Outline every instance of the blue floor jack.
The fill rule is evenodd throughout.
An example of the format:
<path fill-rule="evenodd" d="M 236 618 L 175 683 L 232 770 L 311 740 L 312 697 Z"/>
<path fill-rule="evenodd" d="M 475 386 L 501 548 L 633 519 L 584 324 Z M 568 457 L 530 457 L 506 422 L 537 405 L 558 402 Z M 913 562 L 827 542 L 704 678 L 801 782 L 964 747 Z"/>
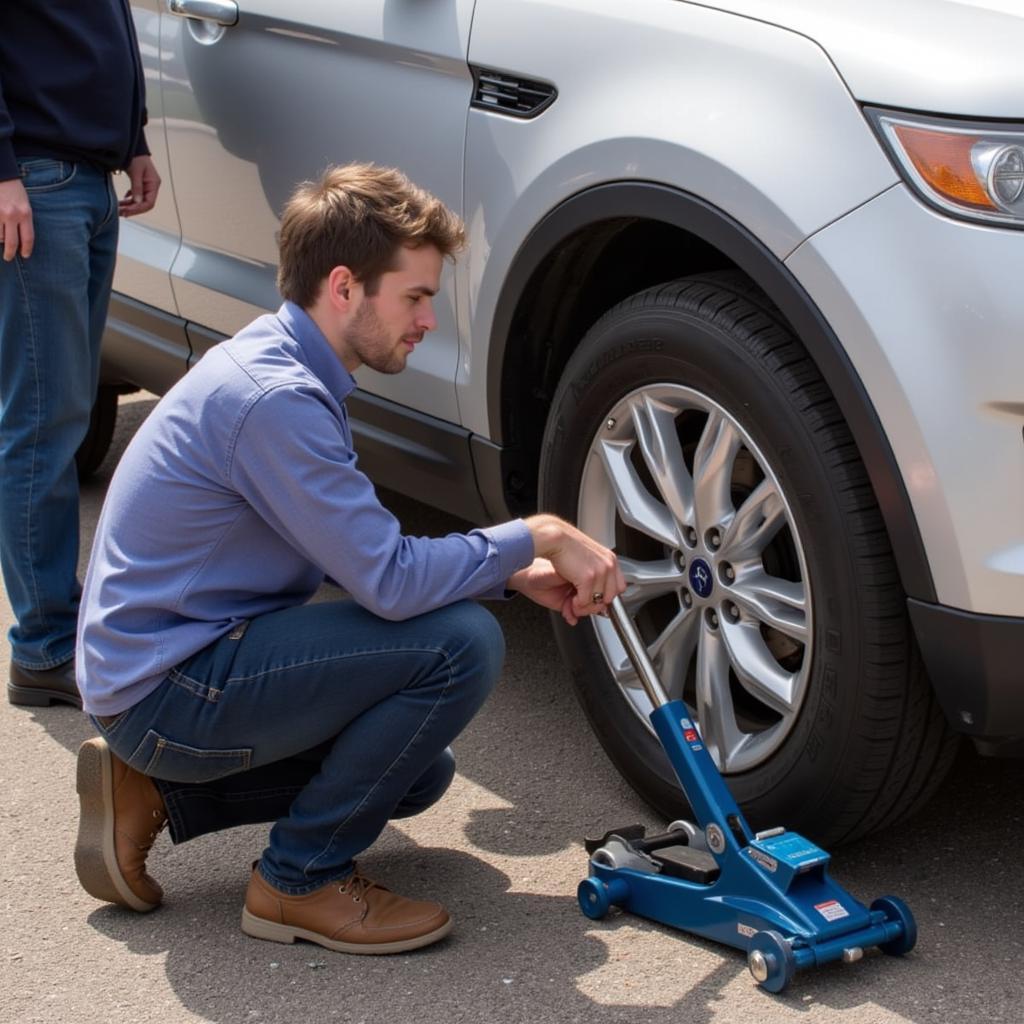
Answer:
<path fill-rule="evenodd" d="M 787 986 L 797 970 L 839 959 L 850 964 L 862 958 L 865 947 L 877 946 L 886 954 L 903 955 L 914 947 L 918 928 L 905 902 L 891 895 L 877 899 L 867 909 L 828 877 L 829 854 L 801 836 L 779 827 L 753 834 L 722 779 L 682 701 L 668 699 L 642 641 L 619 598 L 609 605 L 609 616 L 654 707 L 650 719 L 698 822 L 674 821 L 665 833 L 647 837 L 643 825 L 613 830 L 599 840 L 588 840 L 589 875 L 577 888 L 582 913 L 600 920 L 613 906 L 746 951 L 751 974 L 761 987 L 776 994 Z"/>

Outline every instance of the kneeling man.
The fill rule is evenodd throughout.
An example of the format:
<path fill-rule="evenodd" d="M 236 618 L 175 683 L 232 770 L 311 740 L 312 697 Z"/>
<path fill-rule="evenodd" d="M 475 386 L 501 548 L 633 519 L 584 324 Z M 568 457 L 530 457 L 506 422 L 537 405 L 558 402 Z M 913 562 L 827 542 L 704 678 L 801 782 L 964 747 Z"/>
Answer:
<path fill-rule="evenodd" d="M 146 870 L 147 852 L 166 823 L 174 843 L 244 823 L 273 822 L 266 848 L 251 873 L 241 926 L 251 936 L 285 942 L 301 938 L 350 954 L 399 952 L 430 944 L 450 931 L 450 917 L 438 903 L 399 896 L 361 874 L 354 862 L 393 818 L 415 814 L 439 800 L 455 773 L 449 745 L 481 706 L 500 673 L 504 641 L 494 617 L 473 600 L 519 591 L 569 620 L 596 613 L 626 586 L 614 554 L 565 522 L 547 514 L 441 538 L 406 537 L 358 468 L 345 406 L 358 366 L 396 374 L 436 323 L 432 306 L 444 261 L 463 245 L 463 225 L 454 214 L 395 170 L 349 164 L 299 187 L 282 214 L 279 283 L 284 304 L 209 352 L 157 405 L 129 445 L 114 475 L 99 523 L 84 591 L 77 648 L 78 686 L 101 736 L 82 745 L 77 766 L 81 817 L 74 862 L 83 888 L 100 899 L 145 912 L 159 905 L 163 891 Z M 306 603 L 326 577 L 338 582 L 350 597 L 327 603 Z"/>

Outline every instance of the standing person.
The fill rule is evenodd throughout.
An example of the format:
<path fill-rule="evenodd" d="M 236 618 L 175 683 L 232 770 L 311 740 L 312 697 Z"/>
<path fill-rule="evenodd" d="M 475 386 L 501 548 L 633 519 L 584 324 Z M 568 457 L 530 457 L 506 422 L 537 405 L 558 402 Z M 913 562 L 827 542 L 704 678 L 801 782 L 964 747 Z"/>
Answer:
<path fill-rule="evenodd" d="M 77 574 L 79 526 L 75 454 L 87 432 L 98 383 L 100 343 L 109 301 L 117 245 L 118 215 L 134 216 L 153 208 L 160 182 L 144 141 L 144 81 L 128 0 L 21 0 L 0 5 L 0 438 L 0 560 L 5 585 L 16 621 L 10 632 L 11 658 L 8 697 L 12 704 L 44 706 L 56 701 L 81 706 L 72 663 L 80 590 Z M 111 183 L 111 171 L 127 169 L 131 187 L 119 205 Z"/>
<path fill-rule="evenodd" d="M 570 621 L 601 611 L 626 586 L 614 554 L 569 524 L 546 514 L 442 538 L 406 537 L 358 468 L 344 403 L 360 365 L 395 374 L 436 323 L 432 305 L 444 261 L 464 244 L 462 221 L 396 170 L 349 164 L 297 189 L 281 217 L 279 285 L 285 304 L 215 348 L 160 401 L 130 444 L 114 475 L 100 519 L 84 593 L 78 645 L 79 687 L 102 737 L 83 743 L 77 764 L 81 814 L 75 864 L 83 887 L 98 898 L 146 912 L 161 902 L 162 890 L 146 871 L 147 852 L 166 821 L 175 842 L 242 823 L 274 821 L 267 847 L 251 876 L 241 918 L 246 934 L 278 941 L 309 940 L 340 952 L 383 953 L 417 948 L 442 938 L 452 924 L 440 904 L 397 896 L 359 873 L 353 859 L 372 844 L 390 819 L 419 812 L 441 798 L 455 771 L 449 745 L 479 709 L 499 674 L 505 644 L 495 619 L 472 599 L 518 591 Z M 326 575 L 341 584 L 352 598 L 326 603 L 306 603 Z"/>

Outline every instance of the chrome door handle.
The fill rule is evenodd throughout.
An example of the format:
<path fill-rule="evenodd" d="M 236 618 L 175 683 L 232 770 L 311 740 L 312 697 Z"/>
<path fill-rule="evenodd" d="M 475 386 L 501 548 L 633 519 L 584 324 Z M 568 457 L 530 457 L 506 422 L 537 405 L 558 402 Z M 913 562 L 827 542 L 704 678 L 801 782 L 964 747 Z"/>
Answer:
<path fill-rule="evenodd" d="M 178 16 L 212 22 L 224 26 L 230 26 L 236 24 L 239 16 L 238 5 L 234 0 L 167 0 L 167 8 L 170 13 Z"/>

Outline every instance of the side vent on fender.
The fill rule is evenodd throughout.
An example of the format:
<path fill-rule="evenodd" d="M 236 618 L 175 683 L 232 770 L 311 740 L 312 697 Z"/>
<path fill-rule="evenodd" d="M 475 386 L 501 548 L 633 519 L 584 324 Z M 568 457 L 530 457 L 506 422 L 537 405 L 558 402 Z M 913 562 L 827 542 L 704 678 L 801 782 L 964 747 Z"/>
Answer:
<path fill-rule="evenodd" d="M 553 102 L 558 92 L 552 84 L 519 78 L 515 76 L 474 66 L 474 93 L 471 105 L 476 108 L 526 119 L 536 117 Z"/>

